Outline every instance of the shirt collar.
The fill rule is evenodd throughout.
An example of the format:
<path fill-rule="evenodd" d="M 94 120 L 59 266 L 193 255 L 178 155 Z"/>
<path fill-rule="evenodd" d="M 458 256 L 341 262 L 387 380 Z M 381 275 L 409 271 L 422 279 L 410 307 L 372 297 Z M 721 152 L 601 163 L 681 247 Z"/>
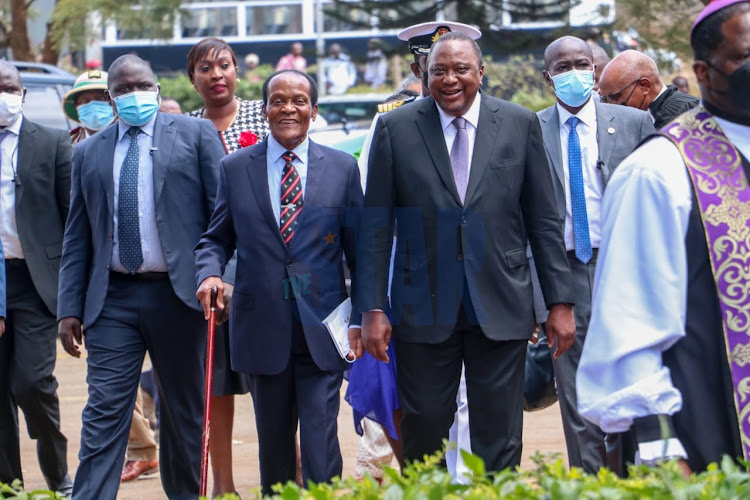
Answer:
<path fill-rule="evenodd" d="M 469 109 L 462 117 L 475 128 L 477 128 L 480 109 L 481 101 L 481 93 L 477 92 L 473 102 Z M 452 121 L 457 117 L 448 114 L 435 102 L 440 118 L 442 130 L 445 131 L 452 123 Z"/>
<path fill-rule="evenodd" d="M 3 129 L 1 130 L 4 131 L 8 131 L 16 135 L 20 135 L 20 130 L 24 116 L 21 114 L 15 122 Z"/>
<path fill-rule="evenodd" d="M 652 102 L 652 104 L 663 94 L 667 91 L 667 85 L 662 85 L 662 89 L 661 90 L 657 95 Z M 651 110 L 651 106 L 648 106 L 650 107 L 646 110 L 650 117 L 651 120 L 655 125 L 656 119 Z"/>
<path fill-rule="evenodd" d="M 593 128 L 596 126 L 596 108 L 592 97 L 588 101 L 575 115 L 580 121 L 588 127 Z M 573 114 L 563 107 L 562 107 L 559 102 L 556 104 L 559 116 L 559 126 L 562 128 Z"/>
<path fill-rule="evenodd" d="M 154 129 L 156 118 L 159 113 L 158 110 L 145 124 L 140 127 L 141 131 L 151 137 L 155 136 L 154 135 Z M 118 120 L 118 143 L 132 126 L 125 123 L 121 120 Z"/>
<path fill-rule="evenodd" d="M 280 144 L 273 136 L 272 134 L 269 134 L 266 139 L 267 143 L 267 155 L 271 158 L 274 163 L 278 162 L 283 154 L 288 150 Z M 295 154 L 300 162 L 304 164 L 307 163 L 309 144 L 309 136 L 306 136 L 302 143 L 292 150 Z"/>

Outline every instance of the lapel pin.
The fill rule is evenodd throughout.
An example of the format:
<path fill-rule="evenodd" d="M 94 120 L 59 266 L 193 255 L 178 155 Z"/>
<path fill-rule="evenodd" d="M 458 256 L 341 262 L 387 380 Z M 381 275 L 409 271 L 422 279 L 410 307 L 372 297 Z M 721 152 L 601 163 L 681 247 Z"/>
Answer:
<path fill-rule="evenodd" d="M 608 134 L 613 135 L 615 132 L 615 128 L 613 127 L 609 127 L 607 130 Z"/>

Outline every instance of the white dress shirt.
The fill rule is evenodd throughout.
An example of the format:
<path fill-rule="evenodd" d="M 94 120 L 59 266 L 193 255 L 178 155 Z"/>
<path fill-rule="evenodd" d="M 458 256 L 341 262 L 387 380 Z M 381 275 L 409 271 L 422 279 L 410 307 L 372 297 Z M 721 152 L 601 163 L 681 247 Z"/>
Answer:
<path fill-rule="evenodd" d="M 15 210 L 18 151 L 20 131 L 24 116 L 20 115 L 14 123 L 1 130 L 10 132 L 4 137 L 1 147 L 2 161 L 0 175 L 0 238 L 3 247 L 5 259 L 23 259 L 24 255 L 18 233 Z"/>
<path fill-rule="evenodd" d="M 281 201 L 281 182 L 285 161 L 282 156 L 287 150 L 270 133 L 267 138 L 267 167 L 269 192 L 276 223 L 280 225 Z M 304 201 L 308 168 L 308 159 L 309 137 L 306 137 L 302 143 L 291 151 L 298 157 L 292 162 L 300 178 L 300 184 Z"/>
<path fill-rule="evenodd" d="M 591 319 L 576 378 L 579 413 L 609 433 L 628 430 L 635 418 L 656 414 L 674 414 L 682 408 L 682 396 L 672 383 L 669 369 L 663 365 L 662 354 L 685 335 L 687 288 L 687 260 L 685 241 L 692 204 L 692 185 L 684 162 L 676 146 L 668 138 L 656 138 L 642 146 L 622 162 L 609 181 L 602 208 L 603 232 L 595 278 Z M 750 127 L 715 118 L 726 135 L 746 158 L 750 158 Z M 685 455 L 681 445 L 673 438 L 668 455 Z M 643 458 L 645 450 L 641 445 L 640 451 Z"/>
<path fill-rule="evenodd" d="M 153 171 L 153 162 L 152 151 L 156 113 L 146 124 L 140 127 L 142 133 L 138 135 L 139 158 L 138 179 L 138 195 L 139 225 L 143 262 L 137 272 L 167 272 L 167 266 L 160 240 L 156 222 Z M 129 273 L 120 262 L 119 251 L 118 218 L 120 172 L 131 142 L 130 136 L 126 134 L 130 126 L 119 120 L 117 141 L 114 152 L 113 170 L 114 192 L 114 217 L 113 250 L 111 260 L 111 270 L 123 273 Z"/>
<path fill-rule="evenodd" d="M 601 233 L 600 221 L 601 217 L 601 204 L 604 188 L 601 171 L 598 167 L 599 155 L 597 136 L 596 108 L 592 98 L 575 115 L 580 121 L 576 128 L 580 141 L 585 198 L 590 239 L 592 248 L 600 247 Z M 559 104 L 556 104 L 559 116 L 560 143 L 563 169 L 566 212 L 564 235 L 566 250 L 575 250 L 575 242 L 570 184 L 570 177 L 568 157 L 568 145 L 571 128 L 567 121 L 573 115 Z"/>
<path fill-rule="evenodd" d="M 469 142 L 468 173 L 470 179 L 470 174 L 479 115 L 481 100 L 481 94 L 477 93 L 471 106 L 462 117 L 466 120 L 466 128 Z M 448 114 L 440 108 L 436 101 L 436 106 L 439 113 L 442 128 L 448 152 L 450 153 L 458 130 L 451 124 L 456 117 Z"/>

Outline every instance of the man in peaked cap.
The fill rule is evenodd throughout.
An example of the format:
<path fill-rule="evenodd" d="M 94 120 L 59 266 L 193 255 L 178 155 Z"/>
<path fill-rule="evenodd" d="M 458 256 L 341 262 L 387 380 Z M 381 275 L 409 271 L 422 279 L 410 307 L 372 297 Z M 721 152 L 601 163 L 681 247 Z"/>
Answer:
<path fill-rule="evenodd" d="M 748 178 L 750 174 L 750 73 L 750 2 L 746 0 L 720 0 L 709 4 L 700 14 L 692 28 L 693 68 L 701 93 L 702 105 L 681 114 L 624 161 L 609 181 L 602 208 L 602 233 L 590 328 L 593 333 L 584 346 L 577 375 L 578 404 L 580 413 L 610 434 L 632 429 L 642 462 L 671 457 L 683 457 L 692 470 L 702 470 L 725 455 L 748 458 L 748 431 L 746 387 L 748 363 L 748 280 L 745 259 L 750 231 Z"/>
<path fill-rule="evenodd" d="M 74 145 L 90 136 L 114 121 L 114 110 L 105 93 L 107 89 L 107 73 L 99 70 L 90 70 L 78 76 L 72 89 L 66 93 L 62 105 L 64 113 L 68 118 L 81 124 L 70 131 L 72 144 Z"/>
<path fill-rule="evenodd" d="M 430 92 L 427 83 L 427 57 L 432 44 L 442 35 L 452 32 L 461 32 L 475 40 L 481 38 L 481 31 L 471 26 L 462 23 L 449 21 L 434 21 L 422 23 L 405 28 L 396 36 L 401 40 L 406 41 L 410 51 L 415 57 L 411 65 L 412 74 L 421 82 L 421 91 L 419 95 L 395 100 L 389 99 L 378 105 L 378 115 L 374 118 L 358 160 L 363 191 L 366 187 L 370 147 L 378 119 L 381 114 L 391 111 L 401 106 L 429 96 Z M 462 374 L 457 400 L 458 409 L 456 413 L 454 423 L 450 430 L 449 441 L 456 443 L 456 447 L 447 451 L 446 456 L 446 464 L 451 476 L 459 482 L 463 482 L 469 470 L 465 467 L 459 448 L 471 452 L 469 429 L 469 423 L 465 378 Z"/>
<path fill-rule="evenodd" d="M 397 108 L 404 104 L 430 95 L 427 83 L 427 56 L 432 45 L 441 35 L 451 32 L 458 32 L 463 33 L 475 40 L 481 38 L 481 32 L 476 28 L 462 23 L 449 21 L 432 21 L 418 24 L 404 29 L 396 35 L 399 39 L 407 42 L 410 52 L 414 55 L 414 59 L 410 66 L 412 72 L 422 83 L 422 90 L 421 95 L 414 98 L 392 101 L 378 105 L 378 113 L 383 113 Z M 359 165 L 362 185 L 364 190 L 367 178 L 369 152 L 378 116 L 376 116 L 372 123 L 360 154 Z"/>

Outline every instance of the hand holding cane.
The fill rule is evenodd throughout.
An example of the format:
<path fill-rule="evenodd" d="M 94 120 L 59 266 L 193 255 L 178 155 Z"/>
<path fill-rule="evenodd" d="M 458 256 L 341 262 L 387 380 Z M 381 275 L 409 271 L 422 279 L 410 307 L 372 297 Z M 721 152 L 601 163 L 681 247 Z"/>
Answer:
<path fill-rule="evenodd" d="M 212 287 L 211 291 L 210 314 L 209 312 L 208 323 L 205 384 L 204 392 L 205 396 L 201 458 L 200 497 L 206 496 L 209 458 L 209 441 L 211 410 L 211 400 L 213 380 L 213 371 L 214 347 L 218 291 L 216 287 Z"/>

